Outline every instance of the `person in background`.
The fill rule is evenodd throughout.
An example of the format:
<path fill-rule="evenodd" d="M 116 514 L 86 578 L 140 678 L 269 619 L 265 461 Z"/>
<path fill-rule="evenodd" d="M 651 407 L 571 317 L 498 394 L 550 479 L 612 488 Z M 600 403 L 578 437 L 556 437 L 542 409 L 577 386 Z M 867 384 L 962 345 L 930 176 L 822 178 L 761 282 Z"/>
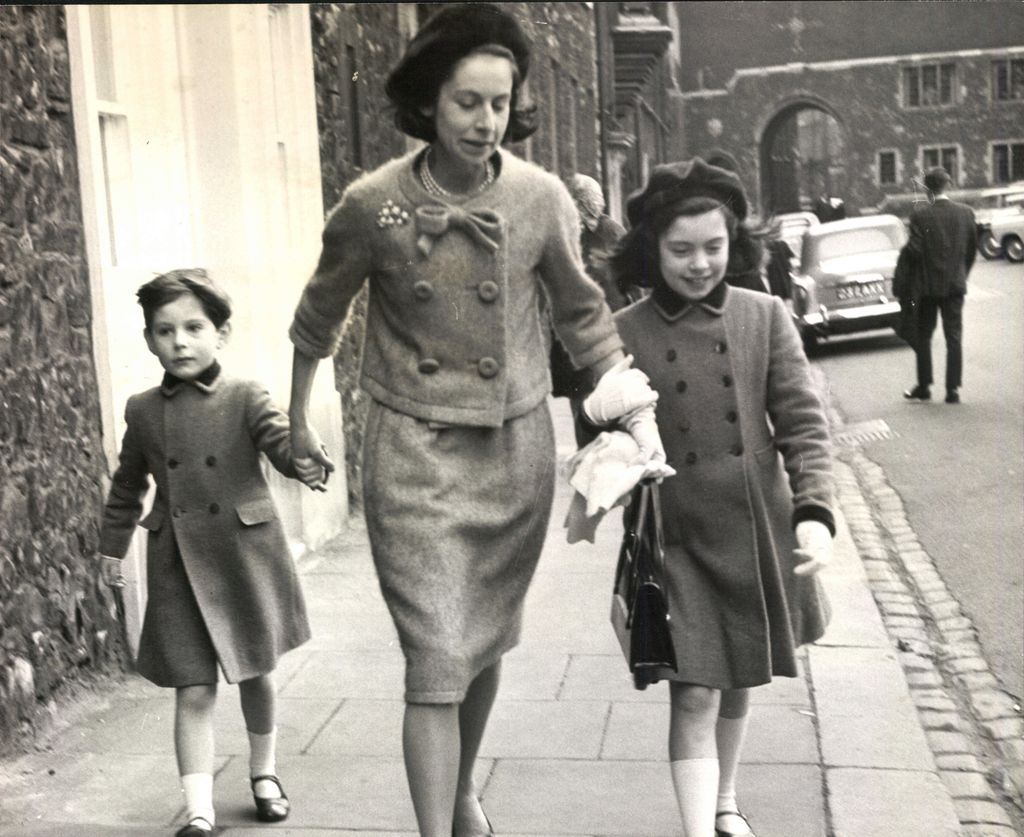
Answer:
<path fill-rule="evenodd" d="M 540 293 L 547 292 L 554 329 L 578 368 L 589 368 L 606 383 L 597 412 L 622 417 L 654 397 L 641 372 L 624 369 L 624 355 L 601 289 L 587 276 L 580 258 L 579 225 L 571 198 L 561 180 L 501 147 L 531 135 L 536 113 L 520 99 L 530 62 L 530 43 L 515 18 L 496 3 L 447 4 L 423 25 L 385 84 L 400 130 L 428 144 L 352 182 L 326 221 L 318 266 L 301 295 L 289 334 L 294 345 L 291 409 L 293 449 L 297 456 L 317 458 L 325 473 L 334 468 L 308 418 L 309 396 L 318 360 L 334 354 L 344 318 L 355 295 L 369 281 L 370 293 L 360 382 L 371 398 L 363 451 L 364 509 L 375 568 L 406 659 L 403 747 L 408 784 L 422 837 L 467 837 L 494 833 L 475 788 L 474 765 L 499 684 L 502 658 L 519 640 L 524 600 L 546 537 L 554 493 L 556 450 L 549 407 L 548 345 L 540 314 Z"/>
<path fill-rule="evenodd" d="M 949 405 L 961 402 L 963 312 L 968 276 L 976 256 L 976 231 L 974 213 L 969 206 L 952 201 L 945 193 L 951 179 L 947 171 L 940 167 L 929 169 L 924 178 L 929 204 L 910 215 L 908 251 L 917 258 L 921 284 L 917 307 L 915 344 L 917 384 L 902 394 L 906 399 L 914 401 L 930 401 L 933 378 L 931 350 L 931 341 L 940 313 L 946 346 L 945 400 Z"/>
<path fill-rule="evenodd" d="M 654 167 L 646 187 L 627 201 L 631 228 L 612 264 L 626 280 L 654 286 L 650 296 L 614 315 L 626 348 L 659 396 L 654 413 L 668 465 L 678 473 L 663 480 L 660 489 L 666 561 L 664 579 L 678 670 L 660 672 L 670 685 L 669 757 L 685 837 L 725 837 L 754 834 L 736 799 L 736 777 L 747 726 L 750 690 L 779 676 L 798 677 L 797 647 L 823 636 L 830 612 L 816 573 L 831 561 L 834 532 L 832 470 L 828 421 L 797 332 L 784 303 L 773 296 L 730 286 L 727 277 L 746 234 L 747 199 L 737 176 L 698 159 Z"/>
<path fill-rule="evenodd" d="M 250 745 L 250 781 L 258 819 L 267 823 L 286 819 L 291 807 L 276 773 L 275 689 L 272 675 L 280 655 L 304 643 L 310 635 L 303 595 L 287 542 L 260 464 L 261 451 L 281 474 L 321 490 L 319 464 L 293 458 L 287 419 L 260 384 L 225 375 L 216 357 L 230 334 L 230 298 L 202 270 L 188 269 L 160 275 L 139 288 L 138 300 L 144 311 L 146 344 L 165 370 L 161 384 L 129 398 L 126 408 L 126 428 L 102 521 L 100 543 L 102 579 L 110 586 L 123 586 L 121 563 L 140 518 L 151 475 L 157 486 L 152 508 L 141 524 L 147 531 L 147 602 L 136 665 L 138 673 L 157 685 L 176 689 L 174 739 L 187 820 L 177 837 L 205 837 L 213 832 L 214 715 L 219 667 L 229 683 L 237 683 Z"/>

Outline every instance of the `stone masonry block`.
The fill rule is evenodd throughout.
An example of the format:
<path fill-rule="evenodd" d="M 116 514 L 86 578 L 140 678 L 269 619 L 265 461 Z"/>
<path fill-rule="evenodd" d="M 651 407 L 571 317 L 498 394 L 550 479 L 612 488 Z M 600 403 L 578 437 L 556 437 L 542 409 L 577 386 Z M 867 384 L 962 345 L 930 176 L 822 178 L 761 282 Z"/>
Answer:
<path fill-rule="evenodd" d="M 965 824 L 993 824 L 1003 826 L 1012 826 L 1012 822 L 1007 814 L 1001 806 L 991 800 L 969 799 L 953 799 L 954 807 L 961 822 Z"/>
<path fill-rule="evenodd" d="M 1019 739 L 1024 735 L 1024 719 L 1018 717 L 1014 718 L 1004 718 L 992 721 L 983 722 L 982 727 L 990 737 L 997 741 Z"/>
<path fill-rule="evenodd" d="M 930 746 L 934 754 L 948 754 L 973 753 L 975 748 L 968 737 L 960 732 L 934 731 L 927 731 L 926 735 Z"/>
<path fill-rule="evenodd" d="M 940 771 L 940 777 L 952 796 L 958 799 L 967 799 L 994 800 L 995 796 L 992 789 L 983 773 L 979 772 L 949 771 Z"/>
<path fill-rule="evenodd" d="M 971 693 L 969 697 L 971 705 L 978 717 L 985 721 L 990 721 L 1002 718 L 1008 718 L 1019 717 L 1021 713 L 1021 706 L 1015 699 L 1005 692 L 995 689 L 987 689 Z"/>

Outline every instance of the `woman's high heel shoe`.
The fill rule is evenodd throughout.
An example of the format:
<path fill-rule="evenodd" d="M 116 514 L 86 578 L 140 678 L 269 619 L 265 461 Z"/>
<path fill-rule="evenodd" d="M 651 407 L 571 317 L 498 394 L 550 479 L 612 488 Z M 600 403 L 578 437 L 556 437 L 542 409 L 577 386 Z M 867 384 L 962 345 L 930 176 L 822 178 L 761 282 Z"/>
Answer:
<path fill-rule="evenodd" d="M 253 789 L 253 796 L 258 818 L 261 822 L 279 822 L 284 820 L 288 817 L 290 810 L 290 804 L 279 779 L 276 775 L 268 774 L 251 777 L 251 785 Z M 272 781 L 276 784 L 280 793 L 279 797 L 260 797 L 255 795 L 255 787 L 257 783 L 264 780 Z"/>

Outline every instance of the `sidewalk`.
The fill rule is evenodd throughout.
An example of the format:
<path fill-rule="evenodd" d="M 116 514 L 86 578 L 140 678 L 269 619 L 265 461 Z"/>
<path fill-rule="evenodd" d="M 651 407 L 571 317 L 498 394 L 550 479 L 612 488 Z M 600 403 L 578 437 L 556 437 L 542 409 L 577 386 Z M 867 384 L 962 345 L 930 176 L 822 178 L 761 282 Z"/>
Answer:
<path fill-rule="evenodd" d="M 566 544 L 562 527 L 570 490 L 560 481 L 548 543 L 527 602 L 523 643 L 506 657 L 503 681 L 479 762 L 479 784 L 487 811 L 498 835 L 653 837 L 681 833 L 667 761 L 668 702 L 665 684 L 635 692 L 609 623 L 610 586 L 618 545 L 616 521 L 602 523 L 596 546 Z M 752 722 L 739 779 L 739 801 L 760 837 L 938 837 L 958 834 L 959 825 L 949 794 L 940 780 L 896 653 L 886 633 L 845 522 L 840 520 L 836 562 L 822 575 L 835 611 L 828 635 L 803 655 L 803 679 L 782 679 L 754 692 Z M 218 708 L 216 804 L 220 832 L 236 837 L 299 837 L 415 835 L 401 753 L 403 660 L 375 578 L 364 533 L 353 531 L 301 563 L 314 639 L 284 659 L 278 671 L 279 723 L 278 767 L 294 809 L 285 824 L 266 826 L 255 823 L 247 781 L 247 743 L 235 687 L 222 685 Z M 173 834 L 182 815 L 172 743 L 173 694 L 134 677 L 67 713 L 68 724 L 51 737 L 46 750 L 0 764 L 0 836 L 5 837 L 120 837 Z M 565 399 L 553 402 L 561 454 L 573 449 Z"/>

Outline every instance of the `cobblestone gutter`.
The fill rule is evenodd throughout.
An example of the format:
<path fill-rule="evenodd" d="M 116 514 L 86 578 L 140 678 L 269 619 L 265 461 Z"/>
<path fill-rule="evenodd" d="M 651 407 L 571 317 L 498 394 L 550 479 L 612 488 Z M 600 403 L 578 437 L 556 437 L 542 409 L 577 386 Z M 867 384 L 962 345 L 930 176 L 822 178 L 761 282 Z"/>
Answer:
<path fill-rule="evenodd" d="M 840 503 L 890 637 L 897 648 L 910 690 L 942 779 L 953 798 L 964 837 L 1013 837 L 1024 832 L 1024 723 L 1019 702 L 1001 688 L 984 657 L 973 623 L 961 610 L 908 521 L 901 497 L 888 483 L 882 468 L 865 455 L 859 443 L 850 438 L 837 452 L 837 458 L 848 467 L 838 469 L 837 484 Z M 833 417 L 837 439 L 842 439 L 842 424 Z"/>

